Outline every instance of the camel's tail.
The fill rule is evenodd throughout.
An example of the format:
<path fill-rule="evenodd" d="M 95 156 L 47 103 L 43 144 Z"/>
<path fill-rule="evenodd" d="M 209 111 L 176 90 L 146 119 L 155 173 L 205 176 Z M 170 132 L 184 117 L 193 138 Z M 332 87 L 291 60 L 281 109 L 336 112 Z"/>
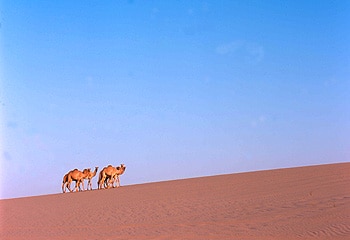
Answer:
<path fill-rule="evenodd" d="M 65 193 L 65 184 L 68 180 L 68 174 L 65 174 L 62 181 L 62 192 Z"/>
<path fill-rule="evenodd" d="M 103 171 L 100 171 L 98 180 L 97 185 L 98 183 L 98 189 L 100 189 L 100 182 L 102 181 L 103 175 Z"/>

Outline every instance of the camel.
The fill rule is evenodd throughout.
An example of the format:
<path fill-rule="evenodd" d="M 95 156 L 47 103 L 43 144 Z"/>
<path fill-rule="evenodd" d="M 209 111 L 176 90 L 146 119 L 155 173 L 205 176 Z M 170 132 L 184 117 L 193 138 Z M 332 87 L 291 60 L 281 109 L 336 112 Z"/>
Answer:
<path fill-rule="evenodd" d="M 81 182 L 83 187 L 83 191 L 85 190 L 84 185 L 84 179 L 86 179 L 91 171 L 91 170 L 89 167 L 88 169 L 84 169 L 83 172 L 79 171 L 80 170 L 75 169 L 68 174 L 68 185 L 70 188 L 70 184 L 72 180 L 76 182 L 75 191 L 81 191 L 80 184 Z"/>
<path fill-rule="evenodd" d="M 104 186 L 104 188 L 110 188 L 109 183 L 113 183 L 112 184 L 113 189 L 114 187 L 114 180 L 117 184 L 117 188 L 118 186 L 119 188 L 120 184 L 119 176 L 125 172 L 126 166 L 123 164 L 119 165 L 121 166 L 113 167 L 112 165 L 108 165 L 108 166 L 103 168 L 100 173 L 99 175 L 98 184 L 98 189 L 102 189 L 102 186 Z"/>
<path fill-rule="evenodd" d="M 89 172 L 88 177 L 87 175 L 88 183 L 87 190 L 93 190 L 92 189 L 92 183 L 91 181 L 92 179 L 96 174 L 98 170 L 98 167 L 95 167 L 95 171 L 93 172 Z M 90 185 L 90 189 L 89 188 Z"/>
<path fill-rule="evenodd" d="M 107 175 L 104 182 L 104 188 L 109 188 L 109 184 L 112 183 L 112 187 L 115 188 L 114 183 L 116 183 L 116 187 L 120 187 L 120 181 L 119 176 L 125 172 L 126 166 L 124 164 L 120 164 L 122 165 L 116 167 L 115 166 L 116 170 L 112 176 L 109 176 Z M 109 166 L 111 166 L 110 164 Z"/>
<path fill-rule="evenodd" d="M 84 169 L 83 172 L 82 172 L 77 169 L 72 170 L 65 175 L 64 174 L 62 186 L 62 190 L 65 194 L 65 190 L 67 187 L 69 191 L 72 192 L 71 188 L 70 187 L 72 181 L 75 181 L 76 183 L 75 187 L 75 191 L 81 191 L 80 184 L 81 182 L 83 186 L 83 190 L 85 190 L 84 187 L 84 179 L 88 177 L 88 176 L 91 171 L 89 167 L 88 169 Z"/>
<path fill-rule="evenodd" d="M 123 164 L 120 164 L 122 165 L 116 167 L 116 171 L 117 170 L 114 176 L 112 176 L 111 180 L 113 181 L 112 179 L 114 178 L 115 179 L 116 187 L 120 187 L 120 180 L 119 176 L 123 174 L 125 172 L 126 168 L 127 167 Z M 112 186 L 114 187 L 114 182 L 112 182 Z"/>
<path fill-rule="evenodd" d="M 102 189 L 102 185 L 105 185 L 105 181 L 107 176 L 111 176 L 115 170 L 115 169 L 112 165 L 108 165 L 108 166 L 103 168 L 100 172 L 99 174 L 98 185 L 98 189 Z"/>

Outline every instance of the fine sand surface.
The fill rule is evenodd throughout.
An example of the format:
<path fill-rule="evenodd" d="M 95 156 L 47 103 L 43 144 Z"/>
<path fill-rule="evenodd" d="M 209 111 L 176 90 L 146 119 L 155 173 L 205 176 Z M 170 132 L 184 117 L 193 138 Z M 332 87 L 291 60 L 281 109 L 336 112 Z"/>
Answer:
<path fill-rule="evenodd" d="M 0 200 L 0 239 L 350 239 L 350 163 L 335 164 L 273 170 L 215 176 L 126 186 L 114 189 L 50 195 L 12 199 Z M 58 189 L 61 184 L 58 179 Z M 120 180 L 123 184 L 123 175 Z"/>

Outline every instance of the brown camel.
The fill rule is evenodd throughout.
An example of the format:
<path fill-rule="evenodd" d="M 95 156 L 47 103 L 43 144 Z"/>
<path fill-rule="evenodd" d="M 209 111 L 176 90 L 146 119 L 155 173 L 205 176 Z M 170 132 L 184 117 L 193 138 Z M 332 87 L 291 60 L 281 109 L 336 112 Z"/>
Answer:
<path fill-rule="evenodd" d="M 92 189 L 92 183 L 91 181 L 92 179 L 96 174 L 98 170 L 98 167 L 95 167 L 95 171 L 93 172 L 89 172 L 89 175 L 87 176 L 88 182 L 87 190 L 93 190 Z M 90 189 L 89 188 L 90 186 Z"/>
<path fill-rule="evenodd" d="M 69 172 L 63 177 L 62 190 L 64 193 L 65 191 L 66 186 L 71 193 L 72 191 L 70 187 L 72 181 L 74 181 L 76 182 L 75 189 L 77 191 L 81 191 L 80 184 L 81 182 L 83 186 L 83 190 L 85 190 L 84 187 L 84 178 L 85 180 L 91 171 L 89 167 L 88 169 L 84 169 L 83 172 L 82 172 L 77 169 L 75 169 Z"/>
<path fill-rule="evenodd" d="M 117 181 L 117 186 L 119 185 L 120 187 L 119 175 L 123 174 L 126 168 L 127 167 L 123 164 L 119 165 L 121 166 L 113 167 L 112 165 L 108 165 L 108 166 L 103 168 L 100 173 L 99 175 L 98 184 L 98 189 L 102 189 L 102 187 L 106 188 L 110 188 L 109 182 L 110 183 L 112 183 L 112 187 L 114 187 L 114 180 Z"/>

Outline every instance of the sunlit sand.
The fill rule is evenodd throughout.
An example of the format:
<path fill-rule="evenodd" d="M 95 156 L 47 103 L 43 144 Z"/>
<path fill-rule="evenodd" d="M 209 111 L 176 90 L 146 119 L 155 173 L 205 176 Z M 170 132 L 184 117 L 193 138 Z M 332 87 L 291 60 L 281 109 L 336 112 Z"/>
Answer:
<path fill-rule="evenodd" d="M 334 164 L 253 172 L 206 177 L 126 186 L 118 188 L 80 192 L 1 200 L 0 239 L 317 239 L 349 239 L 350 232 L 350 163 Z M 60 178 L 57 182 L 59 190 L 61 182 Z"/>

